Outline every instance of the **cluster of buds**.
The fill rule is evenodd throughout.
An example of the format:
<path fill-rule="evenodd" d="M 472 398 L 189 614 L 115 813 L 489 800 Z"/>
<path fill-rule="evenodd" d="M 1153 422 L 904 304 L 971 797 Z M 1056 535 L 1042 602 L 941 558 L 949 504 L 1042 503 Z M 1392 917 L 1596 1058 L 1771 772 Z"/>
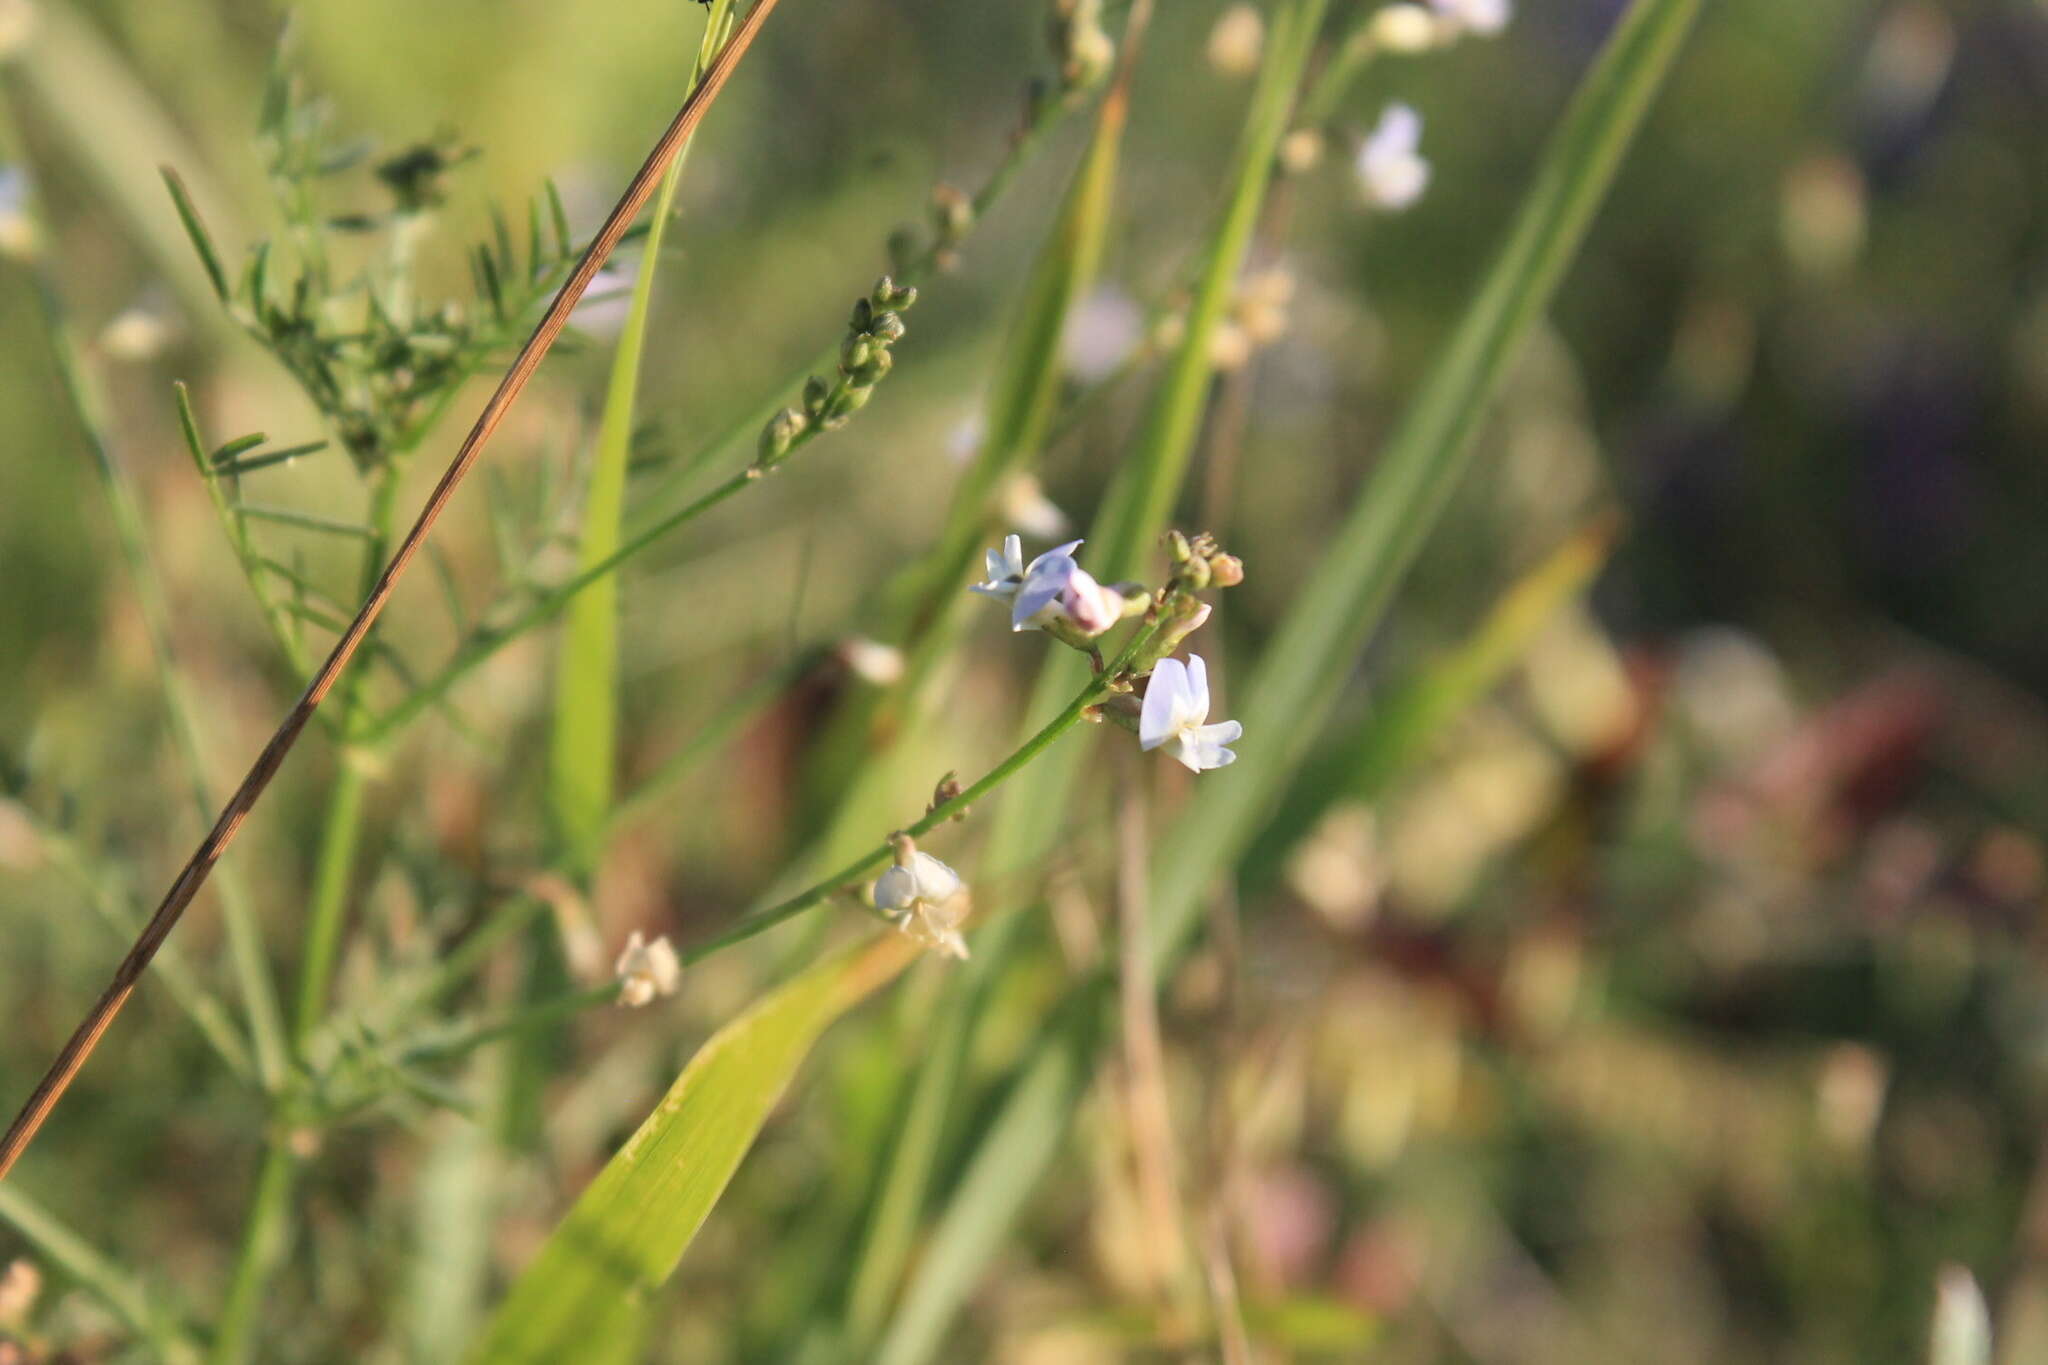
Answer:
<path fill-rule="evenodd" d="M 1073 95 L 1094 87 L 1107 76 L 1115 61 L 1115 45 L 1101 23 L 1101 0 L 1053 0 L 1049 25 L 1050 46 L 1059 65 L 1060 90 L 1063 95 Z"/>
<path fill-rule="evenodd" d="M 870 400 L 874 386 L 893 368 L 892 345 L 906 333 L 901 314 L 915 303 L 916 289 L 898 285 L 886 274 L 879 280 L 870 295 L 856 301 L 840 352 L 838 379 L 832 383 L 814 375 L 805 386 L 802 406 L 783 409 L 764 426 L 752 472 L 757 477 L 781 463 L 810 433 L 838 429 Z"/>

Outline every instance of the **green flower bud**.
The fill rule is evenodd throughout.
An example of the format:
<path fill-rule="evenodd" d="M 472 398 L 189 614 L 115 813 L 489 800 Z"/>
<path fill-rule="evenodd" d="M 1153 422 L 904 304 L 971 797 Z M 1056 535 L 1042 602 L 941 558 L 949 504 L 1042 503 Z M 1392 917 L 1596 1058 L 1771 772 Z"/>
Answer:
<path fill-rule="evenodd" d="M 866 298 L 861 298 L 854 306 L 849 325 L 852 332 L 864 334 L 870 331 L 876 315 L 875 306 Z"/>
<path fill-rule="evenodd" d="M 760 439 L 756 465 L 763 467 L 774 464 L 787 456 L 797 440 L 809 427 L 810 421 L 802 411 L 792 407 L 783 409 L 764 428 Z"/>
<path fill-rule="evenodd" d="M 842 344 L 841 353 L 841 370 L 849 375 L 865 366 L 871 360 L 875 347 L 870 338 L 857 334 L 849 334 Z"/>
<path fill-rule="evenodd" d="M 822 418 L 831 394 L 831 386 L 823 379 L 814 375 L 807 381 L 803 394 L 803 409 L 814 419 Z"/>
<path fill-rule="evenodd" d="M 900 316 L 893 312 L 885 312 L 876 317 L 867 332 L 879 342 L 885 345 L 894 343 L 905 334 L 906 328 Z"/>

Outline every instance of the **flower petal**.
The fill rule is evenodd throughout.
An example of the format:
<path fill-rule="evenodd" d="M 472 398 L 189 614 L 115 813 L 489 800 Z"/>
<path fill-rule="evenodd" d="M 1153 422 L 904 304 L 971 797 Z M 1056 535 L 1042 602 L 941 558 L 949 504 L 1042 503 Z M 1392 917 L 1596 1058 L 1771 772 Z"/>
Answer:
<path fill-rule="evenodd" d="M 914 855 L 909 873 L 914 883 L 917 898 L 933 905 L 949 900 L 962 889 L 962 880 L 952 868 L 932 855 L 919 851 Z"/>
<path fill-rule="evenodd" d="M 1141 709 L 1139 734 L 1142 750 L 1150 751 L 1166 743 L 1178 732 L 1177 715 L 1187 687 L 1187 670 L 1177 659 L 1166 658 L 1156 665 L 1147 686 Z"/>
<path fill-rule="evenodd" d="M 896 915 L 905 911 L 917 896 L 917 880 L 910 869 L 891 865 L 877 880 L 872 894 L 875 907 L 887 914 Z"/>
<path fill-rule="evenodd" d="M 1190 653 L 1187 660 L 1187 686 L 1188 706 L 1187 713 L 1193 725 L 1200 725 L 1206 721 L 1211 703 L 1206 673 L 1206 664 L 1201 655 Z"/>
<path fill-rule="evenodd" d="M 1037 614 L 1060 598 L 1077 567 L 1072 558 L 1048 556 L 1035 560 L 1018 591 L 1012 607 L 1012 630 L 1022 631 Z"/>

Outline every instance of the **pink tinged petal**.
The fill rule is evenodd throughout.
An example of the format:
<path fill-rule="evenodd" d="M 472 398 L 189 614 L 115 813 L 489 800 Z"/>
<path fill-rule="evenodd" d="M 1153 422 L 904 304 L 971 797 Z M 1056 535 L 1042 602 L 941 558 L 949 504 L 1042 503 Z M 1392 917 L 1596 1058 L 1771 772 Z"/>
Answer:
<path fill-rule="evenodd" d="M 1084 570 L 1075 568 L 1060 599 L 1064 611 L 1084 633 L 1092 636 L 1105 632 L 1120 619 L 1122 601 L 1104 589 Z"/>
<path fill-rule="evenodd" d="M 1177 659 L 1160 660 L 1153 671 L 1142 703 L 1139 732 L 1142 750 L 1149 751 L 1166 743 L 1180 733 L 1176 719 L 1179 702 L 1186 688 L 1186 669 Z"/>

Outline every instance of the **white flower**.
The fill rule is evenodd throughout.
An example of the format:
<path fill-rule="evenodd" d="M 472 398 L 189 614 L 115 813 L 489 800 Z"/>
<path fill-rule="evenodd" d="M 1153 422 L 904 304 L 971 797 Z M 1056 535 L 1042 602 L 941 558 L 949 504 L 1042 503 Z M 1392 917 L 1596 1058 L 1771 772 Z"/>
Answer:
<path fill-rule="evenodd" d="M 648 944 L 639 931 L 633 931 L 614 968 L 620 987 L 616 1001 L 623 1007 L 642 1008 L 657 998 L 673 995 L 678 988 L 682 969 L 678 955 L 668 939 L 661 935 Z"/>
<path fill-rule="evenodd" d="M 924 946 L 964 961 L 970 955 L 959 930 L 972 904 L 965 883 L 951 867 L 925 852 L 912 852 L 907 862 L 890 867 L 878 878 L 872 893 L 876 908 L 895 921 L 902 932 Z"/>
<path fill-rule="evenodd" d="M 1412 205 L 1422 194 L 1430 179 L 1430 165 L 1418 152 L 1422 126 L 1420 115 L 1410 106 L 1398 102 L 1388 107 L 1374 131 L 1364 142 L 1357 159 L 1357 171 L 1368 202 L 1375 208 L 1397 212 Z"/>
<path fill-rule="evenodd" d="M 1220 15 L 1208 38 L 1206 55 L 1212 69 L 1225 76 L 1242 77 L 1256 71 L 1260 63 L 1265 27 L 1259 11 L 1250 4 L 1240 3 L 1231 6 Z"/>
<path fill-rule="evenodd" d="M 1123 599 L 1080 568 L 1071 553 L 1084 542 L 1077 540 L 1063 544 L 1024 564 L 1020 537 L 1010 534 L 1001 549 L 985 552 L 987 581 L 970 587 L 970 591 L 1010 601 L 1013 631 L 1021 631 L 1065 618 L 1086 635 L 1095 636 L 1110 628 L 1122 615 Z"/>
<path fill-rule="evenodd" d="M 1378 46 L 1391 53 L 1410 55 L 1426 51 L 1437 44 L 1445 34 L 1441 31 L 1445 24 L 1439 15 L 1415 3 L 1396 3 L 1379 11 L 1373 16 L 1371 32 Z"/>
<path fill-rule="evenodd" d="M 864 637 L 850 637 L 839 644 L 839 656 L 853 674 L 874 686 L 889 686 L 900 680 L 905 672 L 905 660 L 901 649 Z"/>
<path fill-rule="evenodd" d="M 1206 724 L 1210 706 L 1205 663 L 1199 655 L 1189 655 L 1186 665 L 1172 658 L 1161 660 L 1152 674 L 1143 700 L 1139 730 L 1141 748 L 1147 751 L 1170 745 L 1170 755 L 1194 772 L 1223 767 L 1235 761 L 1236 754 L 1225 746 L 1239 739 L 1244 731 L 1237 721 Z"/>
<path fill-rule="evenodd" d="M 1511 0 L 1428 0 L 1432 7 L 1454 29 L 1490 36 L 1499 33 L 1507 26 L 1512 14 Z"/>

